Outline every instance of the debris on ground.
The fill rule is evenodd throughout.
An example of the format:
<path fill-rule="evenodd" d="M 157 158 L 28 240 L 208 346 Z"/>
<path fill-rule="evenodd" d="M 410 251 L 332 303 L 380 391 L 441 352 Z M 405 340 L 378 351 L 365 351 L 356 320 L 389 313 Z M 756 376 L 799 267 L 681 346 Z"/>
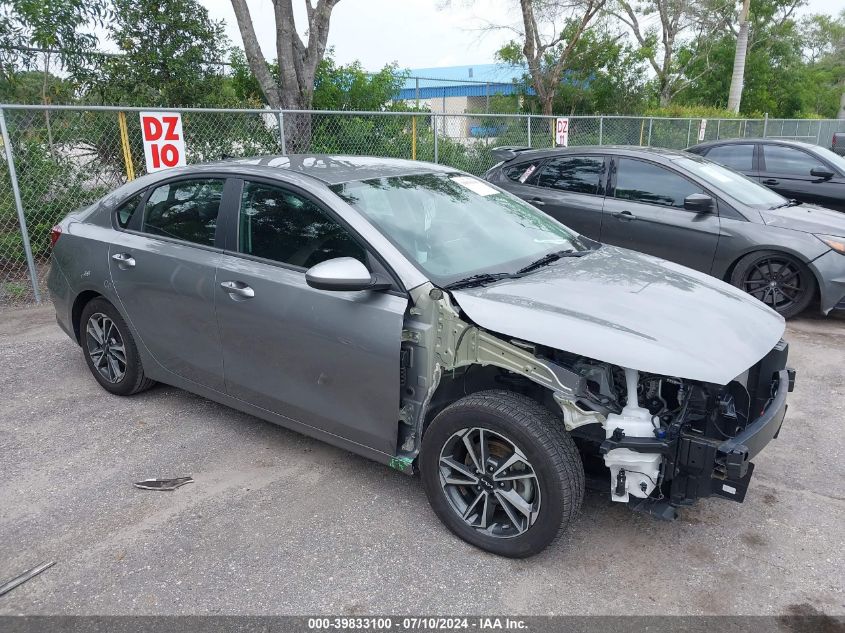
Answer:
<path fill-rule="evenodd" d="M 0 596 L 1 596 L 34 577 L 55 564 L 55 561 L 48 561 L 24 572 L 0 586 Z"/>
<path fill-rule="evenodd" d="M 191 476 L 167 479 L 148 479 L 132 484 L 138 488 L 148 490 L 165 491 L 174 490 L 183 485 L 195 482 Z"/>

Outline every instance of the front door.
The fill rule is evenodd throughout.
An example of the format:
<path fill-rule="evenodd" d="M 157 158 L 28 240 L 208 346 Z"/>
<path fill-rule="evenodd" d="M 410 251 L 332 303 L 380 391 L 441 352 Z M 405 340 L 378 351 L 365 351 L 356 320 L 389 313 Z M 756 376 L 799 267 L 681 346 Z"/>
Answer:
<path fill-rule="evenodd" d="M 154 187 L 143 206 L 132 214 L 133 209 L 120 207 L 114 220 L 120 228 L 110 246 L 109 259 L 111 278 L 117 295 L 140 340 L 158 364 L 169 372 L 198 384 L 223 391 L 222 351 L 214 311 L 215 287 L 214 282 L 215 270 L 222 256 L 222 249 L 216 247 L 217 221 L 225 180 L 217 178 L 193 178 L 173 181 Z"/>
<path fill-rule="evenodd" d="M 842 196 L 845 189 L 845 177 L 835 169 L 801 148 L 767 143 L 762 145 L 762 163 L 760 177 L 760 182 L 786 197 L 840 211 L 845 211 L 845 201 Z M 819 169 L 835 174 L 831 179 L 811 175 L 812 169 Z"/>
<path fill-rule="evenodd" d="M 689 195 L 705 192 L 696 184 L 669 168 L 639 159 L 614 157 L 611 191 L 605 199 L 601 231 L 601 241 L 649 254 L 707 273 L 711 270 L 719 238 L 720 222 L 715 207 L 711 213 L 695 213 L 684 209 L 684 199 Z"/>
<path fill-rule="evenodd" d="M 364 245 L 309 194 L 279 185 L 245 181 L 240 196 L 236 234 L 231 240 L 230 252 L 224 255 L 217 271 L 215 305 L 222 338 L 226 388 L 230 395 L 265 409 L 391 455 L 395 453 L 400 393 L 399 375 L 401 329 L 408 298 L 397 292 L 355 291 L 332 292 L 313 289 L 306 284 L 305 271 L 316 263 L 337 257 L 354 257 L 373 267 L 373 262 Z"/>

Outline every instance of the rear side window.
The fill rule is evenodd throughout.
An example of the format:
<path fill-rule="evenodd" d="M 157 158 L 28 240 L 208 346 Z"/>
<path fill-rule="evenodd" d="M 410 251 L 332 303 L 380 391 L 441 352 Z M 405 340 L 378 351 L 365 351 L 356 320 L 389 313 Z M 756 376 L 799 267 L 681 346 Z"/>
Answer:
<path fill-rule="evenodd" d="M 704 193 L 701 189 L 675 172 L 654 164 L 626 158 L 617 159 L 617 169 L 615 193 L 615 198 L 650 204 L 684 209 L 684 199 L 691 194 Z"/>
<path fill-rule="evenodd" d="M 530 163 L 523 163 L 506 167 L 503 170 L 504 175 L 509 179 L 516 182 L 525 183 L 535 173 L 537 166 L 537 162 L 532 162 Z"/>
<path fill-rule="evenodd" d="M 264 258 L 299 267 L 308 268 L 326 260 L 341 257 L 352 257 L 366 264 L 365 251 L 353 238 L 346 229 L 329 216 L 319 207 L 308 199 L 280 187 L 245 181 L 242 195 L 239 216 L 239 252 Z"/>
<path fill-rule="evenodd" d="M 224 179 L 193 179 L 169 183 L 154 189 L 147 201 L 145 208 L 143 231 L 155 235 L 159 235 L 204 245 L 214 245 L 217 221 L 224 183 Z"/>
<path fill-rule="evenodd" d="M 600 182 L 604 172 L 604 158 L 599 156 L 568 156 L 551 160 L 541 168 L 536 184 L 543 187 L 584 194 L 595 194 L 600 193 Z"/>
<path fill-rule="evenodd" d="M 776 173 L 809 177 L 812 169 L 816 168 L 827 169 L 824 164 L 804 151 L 791 147 L 767 144 L 763 146 L 765 166 L 766 171 Z"/>
<path fill-rule="evenodd" d="M 127 228 L 131 219 L 138 207 L 143 196 L 143 193 L 139 193 L 118 206 L 114 213 L 118 225 L 122 228 Z"/>
<path fill-rule="evenodd" d="M 711 148 L 705 155 L 708 159 L 721 164 L 737 171 L 744 172 L 753 170 L 753 162 L 754 146 L 751 144 L 738 144 L 734 145 L 724 145 Z"/>

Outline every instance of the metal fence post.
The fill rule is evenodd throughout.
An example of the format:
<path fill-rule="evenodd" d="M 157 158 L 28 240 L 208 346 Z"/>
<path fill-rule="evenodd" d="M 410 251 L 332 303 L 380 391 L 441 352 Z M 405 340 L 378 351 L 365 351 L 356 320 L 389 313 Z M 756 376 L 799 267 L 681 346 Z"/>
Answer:
<path fill-rule="evenodd" d="M 647 146 L 650 147 L 651 145 L 652 133 L 653 121 L 653 117 L 649 118 L 649 124 L 648 131 Z"/>
<path fill-rule="evenodd" d="M 438 134 L 437 130 L 438 126 L 438 115 L 433 113 L 432 116 L 433 121 L 434 143 L 434 152 L 433 163 L 439 163 L 438 146 Z"/>
<path fill-rule="evenodd" d="M 821 128 L 822 124 L 820 119 L 817 123 L 816 146 L 817 145 L 821 145 L 820 139 L 821 137 Z"/>
<path fill-rule="evenodd" d="M 768 121 L 768 112 L 766 112 L 765 114 L 764 112 L 763 128 L 762 137 L 766 137 L 767 133 Z"/>
<path fill-rule="evenodd" d="M 690 145 L 691 135 L 692 119 L 689 119 L 688 130 L 688 134 L 686 146 L 689 147 Z"/>
<path fill-rule="evenodd" d="M 716 140 L 719 140 L 720 136 L 720 129 L 721 119 L 717 119 L 717 125 Z"/>
<path fill-rule="evenodd" d="M 41 303 L 41 298 L 37 275 L 31 248 L 21 196 L 17 178 L 11 142 L 6 123 L 3 109 L 0 107 L 0 130 L 5 150 L 9 174 L 11 181 L 14 199 L 24 248 L 34 296 L 36 303 Z"/>
<path fill-rule="evenodd" d="M 284 126 L 284 115 L 282 110 L 278 110 L 277 114 L 279 129 L 280 145 L 281 155 L 287 155 L 286 146 L 286 142 Z"/>
<path fill-rule="evenodd" d="M 529 113 L 527 116 L 527 143 L 529 147 L 532 147 L 532 118 Z"/>
<path fill-rule="evenodd" d="M 600 146 L 602 145 L 603 137 L 603 120 L 604 118 L 602 114 L 599 118 L 598 144 Z"/>

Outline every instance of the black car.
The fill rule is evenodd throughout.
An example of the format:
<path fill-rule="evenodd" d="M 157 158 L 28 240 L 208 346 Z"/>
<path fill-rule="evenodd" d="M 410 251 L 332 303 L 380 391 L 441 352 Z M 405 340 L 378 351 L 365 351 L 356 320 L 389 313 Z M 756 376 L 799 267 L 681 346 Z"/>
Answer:
<path fill-rule="evenodd" d="M 845 308 L 845 214 L 815 206 L 792 202 L 737 172 L 690 153 L 666 149 L 617 146 L 592 146 L 536 150 L 524 148 L 495 148 L 494 155 L 501 161 L 485 174 L 487 180 L 529 202 L 586 237 L 663 258 L 727 281 L 751 294 L 787 318 L 802 312 L 817 296 L 822 313 Z"/>
<path fill-rule="evenodd" d="M 770 188 L 787 198 L 818 205 L 839 211 L 845 211 L 845 158 L 823 147 L 799 141 L 766 138 L 762 139 L 744 138 L 713 141 L 699 144 L 686 150 L 736 170 Z"/>

